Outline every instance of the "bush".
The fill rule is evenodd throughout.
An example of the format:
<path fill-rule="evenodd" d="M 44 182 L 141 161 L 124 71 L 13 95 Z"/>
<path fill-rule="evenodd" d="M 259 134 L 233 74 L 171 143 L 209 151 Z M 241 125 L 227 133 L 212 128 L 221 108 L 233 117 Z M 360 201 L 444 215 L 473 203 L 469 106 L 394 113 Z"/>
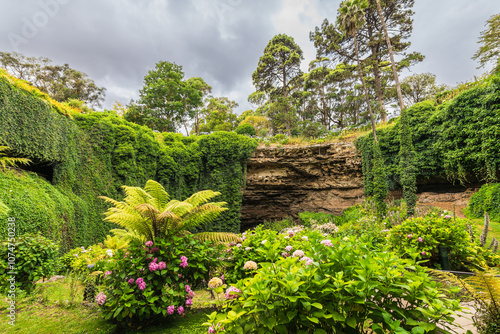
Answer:
<path fill-rule="evenodd" d="M 72 271 L 80 274 L 85 273 L 89 274 L 94 271 L 104 271 L 109 262 L 113 257 L 114 251 L 110 249 L 105 249 L 98 245 L 92 245 L 86 249 L 82 247 L 75 248 L 64 255 L 59 259 L 61 266 L 61 272 Z"/>
<path fill-rule="evenodd" d="M 479 267 L 487 265 L 495 265 L 499 263 L 499 256 L 491 253 L 491 251 L 481 248 L 472 242 L 469 232 L 469 224 L 468 220 L 462 219 L 452 219 L 450 215 L 440 218 L 432 216 L 425 216 L 427 217 L 409 219 L 405 221 L 400 225 L 393 227 L 389 233 L 388 238 L 388 242 L 392 248 L 407 256 L 411 256 L 418 253 L 417 258 L 424 261 L 422 264 L 432 268 L 440 268 L 439 246 L 444 246 L 447 248 L 450 265 L 452 270 L 469 270 L 475 267 Z"/>
<path fill-rule="evenodd" d="M 320 212 L 303 212 L 298 214 L 300 220 L 301 220 L 302 224 L 306 226 L 310 226 L 313 224 L 324 224 L 332 222 L 336 221 L 335 220 L 334 216 L 331 214 Z"/>
<path fill-rule="evenodd" d="M 256 131 L 254 127 L 250 124 L 242 124 L 237 127 L 235 131 L 237 134 L 244 135 L 254 136 L 256 135 Z"/>
<path fill-rule="evenodd" d="M 12 239 L 8 239 L 2 242 L 0 250 L 0 285 L 3 292 L 9 291 L 11 283 L 6 280 L 13 278 L 8 273 L 12 271 L 16 272 L 15 279 L 16 288 L 31 293 L 34 288 L 34 283 L 41 278 L 47 278 L 55 274 L 57 270 L 57 259 L 59 250 L 59 246 L 50 240 L 38 234 L 26 234 L 17 238 L 14 243 Z M 16 255 L 11 261 L 12 254 Z M 9 263 L 14 262 L 12 268 Z"/>
<path fill-rule="evenodd" d="M 496 219 L 500 219 L 500 182 L 495 184 L 486 184 L 481 187 L 479 191 L 472 195 L 468 205 L 466 211 L 468 215 L 473 218 L 483 218 L 485 212 L 489 212 L 490 218 Z"/>
<path fill-rule="evenodd" d="M 154 244 L 149 241 L 144 245 L 137 242 L 132 242 L 127 252 L 119 249 L 114 256 L 116 260 L 110 263 L 104 278 L 104 291 L 97 296 L 96 300 L 102 307 L 104 317 L 119 322 L 128 316 L 133 321 L 142 321 L 158 316 L 172 315 L 175 310 L 179 315 L 190 307 L 194 293 L 189 288 L 200 283 L 204 280 L 208 281 L 210 270 L 216 268 L 219 264 L 217 258 L 222 251 L 222 246 L 217 246 L 210 242 L 202 242 L 196 239 L 191 234 L 184 237 L 172 237 L 168 239 L 156 238 Z"/>
<path fill-rule="evenodd" d="M 271 138 L 271 142 L 276 143 L 282 144 L 284 145 L 289 143 L 289 139 L 287 135 L 283 134 L 278 134 Z"/>
<path fill-rule="evenodd" d="M 436 330 L 437 322 L 453 323 L 453 312 L 460 308 L 458 300 L 447 299 L 423 268 L 417 265 L 413 259 L 402 259 L 396 254 L 387 250 L 375 253 L 371 244 L 337 239 L 325 240 L 322 234 L 315 231 L 305 234 L 309 240 L 293 237 L 294 241 L 302 241 L 302 245 L 295 248 L 306 253 L 279 259 L 273 263 L 260 263 L 254 275 L 235 284 L 232 290 L 237 292 L 236 297 L 227 300 L 226 313 L 212 313 L 206 325 L 215 328 L 223 327 L 227 333 L 363 333 L 370 327 L 370 332 L 383 333 L 422 333 Z M 281 248 L 281 244 L 268 242 L 258 248 L 261 252 L 272 251 L 276 248 Z"/>

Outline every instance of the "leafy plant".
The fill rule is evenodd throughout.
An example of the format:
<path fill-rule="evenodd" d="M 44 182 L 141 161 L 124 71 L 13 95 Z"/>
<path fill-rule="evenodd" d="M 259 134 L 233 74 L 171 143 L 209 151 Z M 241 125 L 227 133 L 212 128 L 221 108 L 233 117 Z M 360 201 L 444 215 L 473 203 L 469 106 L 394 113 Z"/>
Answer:
<path fill-rule="evenodd" d="M 23 158 L 11 157 L 7 154 L 10 150 L 11 149 L 7 146 L 0 146 L 0 167 L 2 168 L 11 167 L 15 167 L 19 164 L 27 165 L 31 163 L 31 159 Z"/>
<path fill-rule="evenodd" d="M 36 280 L 47 278 L 55 274 L 57 269 L 57 261 L 59 246 L 50 240 L 38 234 L 26 234 L 16 238 L 9 238 L 1 243 L 0 254 L 0 278 L 1 288 L 3 292 L 8 291 L 11 284 L 6 280 L 12 278 L 9 272 L 16 272 L 15 279 L 15 283 L 16 287 L 30 293 L 34 290 Z"/>
<path fill-rule="evenodd" d="M 136 240 L 132 241 L 127 252 L 119 249 L 116 254 L 116 258 L 107 269 L 103 283 L 104 289 L 96 299 L 102 308 L 104 317 L 119 322 L 126 318 L 135 321 L 142 321 L 159 317 L 171 316 L 175 313 L 182 314 L 190 307 L 194 294 L 190 288 L 208 278 L 210 269 L 219 266 L 217 259 L 223 246 L 208 242 L 201 242 L 190 235 L 184 237 L 172 236 L 165 238 L 157 237 L 154 242 L 150 240 L 143 244 Z"/>
<path fill-rule="evenodd" d="M 118 224 L 127 230 L 123 231 L 112 231 L 118 235 L 143 242 L 147 240 L 153 240 L 160 237 L 184 234 L 194 227 L 212 222 L 222 211 L 226 210 L 224 202 L 207 202 L 221 193 L 209 190 L 197 192 L 184 201 L 172 200 L 161 184 L 153 180 L 146 181 L 146 188 L 123 186 L 126 196 L 124 200 L 120 202 L 104 196 L 100 197 L 115 206 L 107 210 L 105 220 Z M 228 238 L 237 236 L 226 234 Z"/>
<path fill-rule="evenodd" d="M 311 232 L 296 238 L 303 244 L 296 249 L 304 252 L 285 258 L 281 257 L 272 262 L 260 263 L 255 275 L 237 282 L 232 291 L 239 291 L 233 298 L 229 299 L 223 313 L 212 312 L 206 325 L 215 328 L 222 326 L 229 333 L 363 333 L 369 330 L 377 333 L 398 332 L 424 333 L 435 330 L 438 323 L 445 327 L 453 322 L 454 312 L 460 309 L 459 302 L 445 297 L 423 267 L 418 266 L 413 259 L 403 259 L 386 249 L 382 252 L 372 252 L 373 245 L 338 239 L 324 240 L 321 233 Z M 264 245 L 268 249 L 274 249 L 276 245 L 271 241 L 268 246 Z M 307 242 L 303 237 L 308 236 Z"/>
<path fill-rule="evenodd" d="M 235 130 L 236 133 L 242 135 L 256 136 L 256 131 L 254 127 L 250 124 L 241 124 L 243 125 L 239 125 Z"/>

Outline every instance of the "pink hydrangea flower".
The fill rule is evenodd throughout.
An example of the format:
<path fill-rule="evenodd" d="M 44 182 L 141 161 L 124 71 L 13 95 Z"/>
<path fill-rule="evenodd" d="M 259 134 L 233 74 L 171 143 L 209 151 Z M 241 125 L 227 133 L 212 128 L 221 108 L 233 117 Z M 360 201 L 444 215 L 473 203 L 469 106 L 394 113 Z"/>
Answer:
<path fill-rule="evenodd" d="M 418 240 L 419 242 L 423 242 L 423 238 L 421 237 L 419 237 Z"/>
<path fill-rule="evenodd" d="M 226 290 L 225 295 L 226 299 L 230 299 L 233 300 L 239 297 L 239 295 L 241 292 L 242 291 L 233 286 L 231 286 Z"/>
<path fill-rule="evenodd" d="M 252 249 L 251 247 L 246 247 L 245 250 L 248 251 Z"/>
<path fill-rule="evenodd" d="M 301 258 L 301 261 L 303 261 L 307 264 L 305 265 L 311 265 L 313 264 L 313 260 L 310 258 L 305 256 Z"/>
<path fill-rule="evenodd" d="M 292 251 L 293 249 L 294 248 L 290 245 L 289 245 L 285 247 L 285 251 L 288 252 Z"/>
<path fill-rule="evenodd" d="M 243 244 L 239 243 L 235 246 L 239 248 L 243 246 L 241 245 Z"/>
<path fill-rule="evenodd" d="M 185 289 L 188 294 L 191 290 L 191 289 L 190 285 L 185 285 Z"/>
<path fill-rule="evenodd" d="M 136 281 L 132 278 L 128 280 L 129 285 L 130 284 L 132 284 Z"/>
<path fill-rule="evenodd" d="M 106 271 L 104 275 L 104 278 L 108 277 L 107 276 L 112 274 L 112 272 L 110 271 Z"/>
<path fill-rule="evenodd" d="M 185 304 L 187 305 L 185 306 L 191 306 L 192 304 L 192 300 L 190 297 L 189 299 L 187 299 Z"/>
<path fill-rule="evenodd" d="M 189 293 L 189 297 L 192 298 L 196 295 L 195 294 L 194 291 L 190 290 Z"/>
<path fill-rule="evenodd" d="M 188 265 L 188 258 L 185 256 L 181 256 L 181 262 L 180 266 L 184 268 L 186 268 Z"/>
<path fill-rule="evenodd" d="M 149 270 L 153 272 L 157 270 L 158 270 L 159 266 L 157 263 L 153 262 L 152 261 L 149 265 Z"/>
<path fill-rule="evenodd" d="M 330 239 L 325 239 L 327 240 L 322 240 L 320 243 L 328 247 L 332 247 L 334 246 Z"/>
<path fill-rule="evenodd" d="M 158 263 L 158 269 L 161 270 L 165 269 L 166 267 L 166 263 L 162 261 Z"/>
<path fill-rule="evenodd" d="M 445 214 L 444 219 L 450 219 L 453 217 L 450 215 L 446 215 Z"/>
<path fill-rule="evenodd" d="M 410 240 L 413 236 L 412 234 L 408 234 L 407 236 Z"/>
<path fill-rule="evenodd" d="M 288 233 L 287 231 L 288 237 L 292 237 L 296 234 L 292 231 L 288 231 Z"/>
<path fill-rule="evenodd" d="M 308 237 L 307 236 L 303 236 L 302 239 L 302 240 L 307 241 L 308 241 Z"/>
<path fill-rule="evenodd" d="M 177 310 L 178 314 L 181 315 L 184 313 L 184 309 L 183 306 L 179 306 Z"/>
<path fill-rule="evenodd" d="M 147 241 L 145 244 L 145 246 L 150 247 L 154 244 L 153 243 L 152 241 Z"/>
<path fill-rule="evenodd" d="M 216 331 L 211 325 L 208 330 L 208 332 L 209 334 L 213 334 L 217 332 Z"/>
<path fill-rule="evenodd" d="M 170 316 L 171 315 L 173 314 L 175 310 L 175 306 L 173 305 L 171 305 L 167 307 L 167 312 Z"/>
<path fill-rule="evenodd" d="M 286 252 L 282 252 L 282 254 L 281 255 L 286 258 L 287 257 L 291 256 L 290 255 L 290 254 Z"/>
<path fill-rule="evenodd" d="M 422 255 L 424 256 L 426 254 L 425 251 L 422 251 L 421 254 Z"/>
<path fill-rule="evenodd" d="M 143 278 L 139 277 L 138 279 L 137 277 L 136 284 L 140 284 L 145 282 L 144 281 Z"/>
<path fill-rule="evenodd" d="M 293 254 L 292 253 L 293 257 L 298 257 L 300 258 L 304 256 L 304 252 L 301 250 L 296 250 Z"/>
<path fill-rule="evenodd" d="M 143 282 L 139 284 L 138 285 L 139 290 L 144 290 L 146 288 L 146 284 L 147 283 Z"/>
<path fill-rule="evenodd" d="M 97 304 L 102 306 L 105 302 L 107 297 L 106 296 L 104 293 L 100 292 L 99 295 L 98 293 L 95 299 Z"/>

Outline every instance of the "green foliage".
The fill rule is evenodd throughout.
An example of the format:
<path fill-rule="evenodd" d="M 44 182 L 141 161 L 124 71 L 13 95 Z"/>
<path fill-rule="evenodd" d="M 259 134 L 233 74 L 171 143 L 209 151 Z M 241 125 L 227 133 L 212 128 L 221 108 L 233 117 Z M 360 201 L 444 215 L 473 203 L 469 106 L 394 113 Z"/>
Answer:
<path fill-rule="evenodd" d="M 500 71 L 500 50 L 499 52 L 500 44 L 500 13 L 493 15 L 486 21 L 487 29 L 481 32 L 479 42 L 481 46 L 478 51 L 474 54 L 473 59 L 480 61 L 480 67 L 484 67 L 488 63 L 493 63 L 494 67 L 494 71 Z"/>
<path fill-rule="evenodd" d="M 97 196 L 103 196 L 119 199 L 123 196 L 121 186 L 140 186 L 150 179 L 158 180 L 173 198 L 183 199 L 200 190 L 212 189 L 221 193 L 221 201 L 228 202 L 228 209 L 207 230 L 239 232 L 239 214 L 247 160 L 257 145 L 253 139 L 233 133 L 215 133 L 209 136 L 188 137 L 172 134 L 156 134 L 148 128 L 131 123 L 112 113 L 104 112 L 85 114 L 73 114 L 73 118 L 62 115 L 58 107 L 39 98 L 36 91 L 21 89 L 2 76 L 0 80 L 0 131 L 2 143 L 10 147 L 14 155 L 31 159 L 33 163 L 29 168 L 46 178 L 50 183 L 31 175 L 17 174 L 7 171 L 0 171 L 0 198 L 11 210 L 9 214 L 25 222 L 19 231 L 23 233 L 41 230 L 44 235 L 60 243 L 62 250 L 66 251 L 76 246 L 87 246 L 101 242 L 115 225 L 103 221 L 102 214 L 109 206 Z M 5 235 L 5 230 L 1 230 L 0 234 Z"/>
<path fill-rule="evenodd" d="M 87 248 L 83 247 L 78 247 L 71 250 L 59 258 L 60 263 L 62 268 L 60 270 L 62 274 L 68 271 L 72 271 L 75 273 L 88 275 L 96 271 L 104 271 L 105 268 L 112 259 L 115 252 L 113 250 L 104 248 L 99 245 L 92 245 Z"/>
<path fill-rule="evenodd" d="M 225 202 L 207 202 L 221 193 L 208 190 L 198 192 L 183 201 L 171 200 L 169 195 L 161 184 L 153 180 L 148 180 L 144 188 L 123 186 L 126 196 L 122 202 L 106 197 L 100 197 L 113 205 L 105 214 L 105 220 L 112 222 L 126 229 L 122 236 L 142 242 L 149 240 L 153 241 L 157 238 L 184 234 L 189 230 L 201 225 L 206 225 L 211 222 L 222 212 L 228 209 L 224 207 Z"/>
<path fill-rule="evenodd" d="M 373 197 L 375 201 L 377 216 L 380 221 L 384 218 L 387 210 L 387 206 L 385 202 L 388 193 L 388 189 L 386 177 L 386 173 L 384 164 L 379 147 L 376 142 L 375 145 L 373 160 Z"/>
<path fill-rule="evenodd" d="M 498 166 L 500 166 L 500 139 L 499 135 L 500 119 L 498 112 L 498 105 L 500 101 L 500 75 L 492 75 L 458 94 L 451 100 L 439 105 L 432 101 L 427 101 L 416 104 L 405 110 L 408 118 L 408 131 L 411 135 L 415 153 L 414 160 L 415 176 L 417 181 L 423 180 L 430 177 L 438 177 L 447 178 L 451 181 L 459 181 L 463 183 L 474 182 L 481 180 L 493 181 L 498 180 Z M 402 170 L 398 169 L 401 159 L 405 156 L 404 152 L 399 152 L 399 141 L 401 121 L 399 118 L 393 125 L 377 130 L 377 135 L 387 171 L 390 189 L 394 189 L 401 184 Z M 368 141 L 373 141 L 372 134 L 358 138 L 357 145 L 363 160 L 363 170 L 365 181 L 369 191 L 370 170 L 367 160 L 373 153 L 373 149 Z"/>
<path fill-rule="evenodd" d="M 0 252 L 0 273 L 1 291 L 5 293 L 13 289 L 10 288 L 12 281 L 7 280 L 14 277 L 16 288 L 23 290 L 29 293 L 34 289 L 36 281 L 42 278 L 48 278 L 57 272 L 57 259 L 59 250 L 59 246 L 52 241 L 38 234 L 26 234 L 22 236 L 14 238 L 8 238 L 1 243 Z M 14 275 L 8 275 L 11 271 L 17 273 Z"/>
<path fill-rule="evenodd" d="M 18 164 L 28 165 L 28 164 L 32 162 L 28 159 L 24 158 L 9 157 L 7 153 L 9 151 L 9 147 L 5 146 L 0 146 L 0 168 L 4 169 L 8 166 L 10 167 L 14 167 Z"/>
<path fill-rule="evenodd" d="M 418 197 L 417 196 L 415 157 L 415 151 L 413 146 L 412 137 L 409 128 L 406 112 L 404 112 L 401 118 L 400 149 L 399 155 L 400 155 L 399 171 L 403 193 L 407 206 L 407 216 L 413 216 L 415 212 L 415 208 Z"/>
<path fill-rule="evenodd" d="M 250 124 L 246 123 L 246 124 L 239 125 L 235 130 L 236 133 L 242 135 L 256 136 L 256 131 L 254 127 Z"/>
<path fill-rule="evenodd" d="M 334 215 L 322 212 L 303 212 L 298 214 L 300 220 L 301 220 L 302 224 L 306 226 L 310 226 L 314 224 L 325 224 L 331 222 L 335 220 Z"/>
<path fill-rule="evenodd" d="M 120 250 L 115 254 L 116 258 L 108 267 L 109 273 L 104 279 L 104 287 L 103 292 L 107 297 L 102 309 L 105 319 L 112 319 L 116 323 L 129 318 L 133 321 L 142 321 L 162 317 L 172 317 L 176 315 L 167 315 L 167 308 L 173 304 L 177 315 L 180 306 L 187 310 L 194 293 L 190 294 L 189 284 L 192 288 L 203 280 L 208 280 L 209 270 L 217 266 L 222 245 L 217 246 L 210 242 L 201 242 L 189 235 L 185 237 L 157 238 L 153 244 L 146 245 L 133 241 L 127 252 Z M 187 258 L 187 266 L 181 265 L 183 255 Z M 139 277 L 146 284 L 141 289 Z"/>
<path fill-rule="evenodd" d="M 467 214 L 472 218 L 483 218 L 486 211 L 492 219 L 500 219 L 500 183 L 496 183 L 494 184 L 486 184 L 481 187 L 479 191 L 473 194 L 466 209 Z"/>
<path fill-rule="evenodd" d="M 407 257 L 416 255 L 418 259 L 423 261 L 422 264 L 432 268 L 440 268 L 441 261 L 439 253 L 439 246 L 444 246 L 447 248 L 450 265 L 452 270 L 469 270 L 476 267 L 483 267 L 487 265 L 496 265 L 500 263 L 500 256 L 492 254 L 489 250 L 484 250 L 472 242 L 469 233 L 469 221 L 461 219 L 454 219 L 450 216 L 440 218 L 430 215 L 425 217 L 409 219 L 391 229 L 388 236 L 388 240 L 391 247 Z"/>
<path fill-rule="evenodd" d="M 233 300 L 228 299 L 222 313 L 212 313 L 205 325 L 216 327 L 218 323 L 229 333 L 361 333 L 370 330 L 377 333 L 394 333 L 403 332 L 422 333 L 435 330 L 438 321 L 442 324 L 452 324 L 454 311 L 460 308 L 459 301 L 446 298 L 423 267 L 418 266 L 413 259 L 403 259 L 386 249 L 382 252 L 373 252 L 371 243 L 344 241 L 339 239 L 325 240 L 321 233 L 314 231 L 284 239 L 282 235 L 256 246 L 255 253 L 283 252 L 285 243 L 292 243 L 295 250 L 301 250 L 306 254 L 279 258 L 258 264 L 258 269 L 249 277 L 238 282 L 233 286 L 241 291 Z M 247 238 L 242 248 L 246 246 Z"/>

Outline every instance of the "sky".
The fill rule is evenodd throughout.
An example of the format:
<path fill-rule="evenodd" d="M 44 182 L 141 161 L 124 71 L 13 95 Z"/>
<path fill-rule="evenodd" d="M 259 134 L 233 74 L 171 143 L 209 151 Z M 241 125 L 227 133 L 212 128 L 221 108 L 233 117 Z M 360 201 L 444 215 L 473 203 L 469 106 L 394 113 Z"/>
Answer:
<path fill-rule="evenodd" d="M 27 56 L 48 57 L 56 64 L 66 64 L 89 75 L 99 87 L 106 87 L 106 98 L 103 107 L 110 109 L 116 100 L 123 104 L 138 99 L 144 76 L 160 61 L 170 61 L 182 66 L 186 77 L 201 77 L 213 88 L 212 95 L 228 97 L 241 105 L 235 110 L 238 114 L 253 107 L 246 100 L 254 90 L 251 77 L 268 42 L 276 33 L 292 36 L 304 52 L 303 70 L 307 70 L 309 62 L 315 58 L 316 52 L 313 43 L 309 41 L 309 34 L 327 18 L 334 22 L 340 0 L 86 0 L 0 0 L 0 51 L 21 53 Z M 472 80 L 489 69 L 477 69 L 478 63 L 471 59 L 479 46 L 478 39 L 487 19 L 500 11 L 500 0 L 416 0 L 413 9 L 415 13 L 410 51 L 417 51 L 425 55 L 425 60 L 401 75 L 405 76 L 417 73 L 430 72 L 436 74 L 438 83 L 451 85 Z"/>

